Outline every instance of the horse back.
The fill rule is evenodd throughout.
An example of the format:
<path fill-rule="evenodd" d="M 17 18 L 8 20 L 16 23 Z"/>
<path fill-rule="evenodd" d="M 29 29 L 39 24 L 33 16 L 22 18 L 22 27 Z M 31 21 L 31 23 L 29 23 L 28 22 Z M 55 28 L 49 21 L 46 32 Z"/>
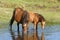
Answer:
<path fill-rule="evenodd" d="M 33 13 L 35 14 L 34 21 L 35 22 L 39 22 L 39 18 L 38 13 Z"/>
<path fill-rule="evenodd" d="M 29 11 L 28 14 L 29 12 L 29 21 L 33 22 L 35 16 L 33 12 Z"/>

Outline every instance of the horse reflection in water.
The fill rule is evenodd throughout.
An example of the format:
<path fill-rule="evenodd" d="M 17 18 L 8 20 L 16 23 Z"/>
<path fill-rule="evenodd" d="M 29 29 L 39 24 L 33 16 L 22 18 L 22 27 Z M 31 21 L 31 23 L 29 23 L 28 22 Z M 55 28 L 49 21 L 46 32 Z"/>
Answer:
<path fill-rule="evenodd" d="M 45 32 L 42 32 L 41 39 L 41 40 L 45 40 L 44 33 Z"/>
<path fill-rule="evenodd" d="M 35 40 L 39 40 L 38 33 L 37 31 L 34 31 L 33 38 Z"/>
<path fill-rule="evenodd" d="M 19 32 L 18 33 L 17 38 L 14 32 L 12 31 L 14 30 L 10 30 L 10 35 L 11 33 L 12 40 L 21 40 L 22 39 Z"/>
<path fill-rule="evenodd" d="M 33 32 L 33 35 L 29 34 L 31 35 L 23 34 L 21 35 L 19 31 L 17 32 L 17 36 L 13 30 L 10 30 L 10 35 L 11 33 L 12 40 L 45 40 L 44 36 L 44 32 L 43 31 L 40 37 L 38 36 L 38 32 L 36 31 Z M 22 35 L 23 35 L 23 36 L 22 37 Z"/>
<path fill-rule="evenodd" d="M 11 29 L 10 31 L 12 39 L 13 40 L 15 40 L 15 34 Z"/>

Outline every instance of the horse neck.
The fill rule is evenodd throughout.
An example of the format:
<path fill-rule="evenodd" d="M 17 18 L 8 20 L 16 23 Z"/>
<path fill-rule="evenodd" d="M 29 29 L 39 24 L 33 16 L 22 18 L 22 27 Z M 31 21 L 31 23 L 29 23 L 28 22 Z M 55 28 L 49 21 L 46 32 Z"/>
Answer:
<path fill-rule="evenodd" d="M 45 22 L 45 18 L 43 16 L 39 16 L 39 21 L 41 22 Z"/>

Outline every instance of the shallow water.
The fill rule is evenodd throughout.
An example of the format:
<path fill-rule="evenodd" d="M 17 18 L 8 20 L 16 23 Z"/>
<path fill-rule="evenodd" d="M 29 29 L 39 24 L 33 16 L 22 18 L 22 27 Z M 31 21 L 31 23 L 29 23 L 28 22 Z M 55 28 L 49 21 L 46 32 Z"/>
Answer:
<path fill-rule="evenodd" d="M 9 27 L 6 28 L 0 28 L 0 40 L 60 40 L 60 25 L 46 25 L 44 30 L 42 31 L 41 27 L 40 27 L 40 25 L 38 24 L 39 26 L 38 26 L 38 31 L 33 31 L 33 25 L 31 24 L 28 31 L 30 32 L 28 34 L 24 34 L 24 36 L 22 36 L 23 35 L 22 33 L 22 28 L 20 27 L 20 31 L 19 32 L 17 32 L 17 28 L 16 25 L 13 25 L 13 30 L 9 30 Z M 21 25 L 20 26 L 21 26 Z"/>

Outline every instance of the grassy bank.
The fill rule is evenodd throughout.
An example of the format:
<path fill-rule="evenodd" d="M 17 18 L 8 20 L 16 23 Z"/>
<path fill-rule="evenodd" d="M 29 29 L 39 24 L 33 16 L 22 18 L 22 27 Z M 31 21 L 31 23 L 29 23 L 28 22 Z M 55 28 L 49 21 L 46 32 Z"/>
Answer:
<path fill-rule="evenodd" d="M 14 8 L 19 7 L 24 7 L 22 8 L 28 11 L 36 12 L 44 16 L 46 20 L 46 22 L 51 24 L 52 23 L 60 24 L 60 1 L 56 1 L 42 0 L 0 0 L 0 26 L 2 26 L 2 25 L 7 23 L 8 24 L 11 18 Z"/>

